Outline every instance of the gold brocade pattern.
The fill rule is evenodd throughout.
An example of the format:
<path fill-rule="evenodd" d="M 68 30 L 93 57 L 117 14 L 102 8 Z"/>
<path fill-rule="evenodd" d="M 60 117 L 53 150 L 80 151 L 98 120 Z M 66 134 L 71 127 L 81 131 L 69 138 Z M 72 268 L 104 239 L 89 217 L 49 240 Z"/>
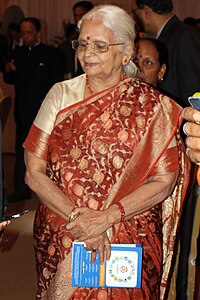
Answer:
<path fill-rule="evenodd" d="M 113 243 L 141 243 L 144 249 L 142 283 L 142 289 L 91 289 L 85 288 L 73 289 L 70 282 L 71 252 L 72 238 L 65 228 L 66 222 L 42 204 L 37 213 L 34 229 L 36 248 L 38 254 L 38 270 L 39 280 L 38 299 L 58 300 L 69 299 L 140 299 L 163 299 L 170 268 L 174 242 L 182 205 L 183 197 L 185 192 L 188 173 L 188 165 L 183 150 L 183 146 L 177 131 L 179 124 L 179 116 L 181 109 L 168 98 L 160 95 L 157 91 L 145 84 L 127 79 L 114 89 L 98 96 L 91 97 L 80 104 L 67 108 L 60 113 L 55 121 L 55 126 L 49 141 L 47 174 L 64 193 L 78 206 L 88 206 L 94 209 L 104 209 L 116 202 L 135 190 L 146 181 L 151 174 L 170 172 L 179 172 L 179 178 L 173 193 L 167 200 L 148 211 L 110 229 L 109 234 Z M 178 147 L 167 149 L 175 135 Z M 164 270 L 162 282 L 161 297 L 159 290 L 162 272 L 161 264 L 163 259 Z M 57 228 L 54 223 L 60 224 Z"/>
<path fill-rule="evenodd" d="M 29 149 L 30 152 L 34 152 L 36 156 L 46 160 L 48 147 L 48 143 L 49 141 L 50 135 L 40 130 L 34 125 L 32 125 L 32 130 L 29 132 L 28 137 L 24 143 L 23 145 L 24 147 Z"/>

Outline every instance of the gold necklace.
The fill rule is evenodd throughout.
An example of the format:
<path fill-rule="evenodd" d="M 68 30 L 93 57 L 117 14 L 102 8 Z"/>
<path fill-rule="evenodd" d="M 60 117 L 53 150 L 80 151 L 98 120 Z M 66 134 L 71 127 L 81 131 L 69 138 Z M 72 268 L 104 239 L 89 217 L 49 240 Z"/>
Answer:
<path fill-rule="evenodd" d="M 86 85 L 88 90 L 91 94 L 92 96 L 94 93 L 90 87 L 88 79 L 88 77 L 86 74 Z M 123 75 L 123 79 L 122 79 L 123 81 L 126 77 L 126 75 L 124 72 Z M 117 82 L 116 86 L 118 84 Z M 114 86 L 115 86 L 115 85 L 114 84 Z"/>

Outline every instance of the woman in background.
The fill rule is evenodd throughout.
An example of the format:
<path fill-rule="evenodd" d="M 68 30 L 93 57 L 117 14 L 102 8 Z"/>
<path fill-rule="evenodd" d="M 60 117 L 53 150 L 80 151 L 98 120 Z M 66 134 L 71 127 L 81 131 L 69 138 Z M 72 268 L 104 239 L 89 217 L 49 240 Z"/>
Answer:
<path fill-rule="evenodd" d="M 159 83 L 163 81 L 167 70 L 168 60 L 168 54 L 167 49 L 163 43 L 162 43 L 158 40 L 150 38 L 143 38 L 138 40 L 136 44 L 137 54 L 135 61 L 136 64 L 140 72 L 139 73 L 139 78 L 143 81 L 155 87 L 159 88 Z"/>

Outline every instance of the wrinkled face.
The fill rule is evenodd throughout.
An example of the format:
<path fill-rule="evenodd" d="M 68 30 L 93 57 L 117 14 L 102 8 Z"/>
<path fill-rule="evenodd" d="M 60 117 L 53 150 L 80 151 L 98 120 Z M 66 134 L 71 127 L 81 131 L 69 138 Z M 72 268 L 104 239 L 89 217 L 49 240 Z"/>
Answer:
<path fill-rule="evenodd" d="M 34 25 L 30 22 L 29 21 L 25 21 L 21 23 L 20 29 L 20 33 L 22 38 L 25 45 L 29 46 L 33 46 L 38 42 L 39 34 L 36 29 Z"/>
<path fill-rule="evenodd" d="M 136 63 L 140 71 L 140 75 L 139 76 L 141 80 L 151 85 L 156 86 L 159 76 L 163 79 L 164 74 L 163 74 L 161 66 L 160 66 L 158 53 L 151 41 L 144 40 L 140 40 L 137 44 L 138 49 Z"/>
<path fill-rule="evenodd" d="M 91 44 L 84 50 L 77 50 L 78 58 L 85 73 L 89 76 L 95 76 L 101 78 L 107 78 L 110 76 L 114 76 L 122 71 L 122 64 L 124 53 L 122 50 L 122 46 L 118 45 L 110 46 L 107 52 L 101 53 L 96 52 L 93 48 Z M 78 40 L 81 44 L 86 42 L 91 43 L 97 41 L 106 42 L 108 44 L 121 42 L 113 38 L 112 32 L 105 27 L 100 20 L 96 18 L 96 19 L 85 20 L 82 25 Z"/>

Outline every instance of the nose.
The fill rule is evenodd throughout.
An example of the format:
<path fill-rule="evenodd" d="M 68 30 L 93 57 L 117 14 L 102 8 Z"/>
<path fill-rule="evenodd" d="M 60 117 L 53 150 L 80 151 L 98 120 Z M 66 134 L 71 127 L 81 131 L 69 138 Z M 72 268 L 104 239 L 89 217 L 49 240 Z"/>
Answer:
<path fill-rule="evenodd" d="M 85 50 L 85 56 L 86 56 L 90 55 L 94 53 L 94 46 L 91 42 L 90 44 L 87 44 L 87 46 Z"/>
<path fill-rule="evenodd" d="M 94 44 L 92 43 L 88 43 L 86 47 L 86 51 L 89 51 L 87 50 L 92 51 L 94 50 Z"/>

